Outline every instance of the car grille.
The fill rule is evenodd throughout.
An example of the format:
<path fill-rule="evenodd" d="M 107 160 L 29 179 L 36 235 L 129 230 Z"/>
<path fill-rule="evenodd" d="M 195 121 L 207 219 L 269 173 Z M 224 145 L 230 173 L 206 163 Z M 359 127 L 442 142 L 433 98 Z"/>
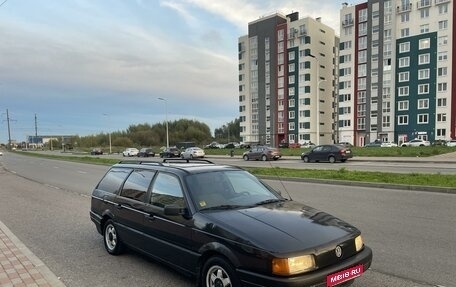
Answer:
<path fill-rule="evenodd" d="M 332 246 L 326 251 L 316 255 L 316 264 L 318 268 L 323 268 L 327 266 L 334 265 L 356 254 L 354 239 L 351 239 L 333 246 Z M 342 249 L 342 255 L 339 259 L 336 255 L 335 249 L 339 245 Z"/>

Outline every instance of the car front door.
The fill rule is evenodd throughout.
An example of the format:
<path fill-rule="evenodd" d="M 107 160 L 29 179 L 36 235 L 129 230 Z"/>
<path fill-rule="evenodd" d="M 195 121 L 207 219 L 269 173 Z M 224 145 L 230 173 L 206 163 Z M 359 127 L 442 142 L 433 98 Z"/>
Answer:
<path fill-rule="evenodd" d="M 147 214 L 145 217 L 144 228 L 147 238 L 146 248 L 148 253 L 170 263 L 186 270 L 193 270 L 197 264 L 198 254 L 193 248 L 192 233 L 192 227 L 193 221 L 182 214 L 174 215 L 165 215 L 165 206 L 173 206 L 182 210 L 186 210 L 186 202 L 183 191 L 182 185 L 179 178 L 172 174 L 164 172 L 159 172 L 155 178 L 151 188 L 150 197 L 145 210 Z"/>

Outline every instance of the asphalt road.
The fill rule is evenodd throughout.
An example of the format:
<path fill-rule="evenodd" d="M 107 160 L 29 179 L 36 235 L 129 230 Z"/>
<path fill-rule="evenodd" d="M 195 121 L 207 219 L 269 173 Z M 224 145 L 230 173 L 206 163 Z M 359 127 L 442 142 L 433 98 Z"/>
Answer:
<path fill-rule="evenodd" d="M 132 251 L 117 257 L 107 255 L 102 244 L 102 239 L 89 219 L 90 191 L 108 167 L 89 165 L 34 158 L 11 154 L 7 154 L 0 159 L 0 164 L 10 171 L 0 168 L 0 219 L 68 286 L 193 286 L 193 281 Z M 349 187 L 317 184 L 270 181 L 268 183 L 281 189 L 285 187 L 292 198 L 331 213 L 357 226 L 362 230 L 365 241 L 374 251 L 374 261 L 372 267 L 353 286 L 357 287 L 404 286 L 416 287 L 427 286 L 456 286 L 454 274 L 456 267 L 456 214 L 454 208 L 456 204 L 456 195 L 370 188 Z"/>

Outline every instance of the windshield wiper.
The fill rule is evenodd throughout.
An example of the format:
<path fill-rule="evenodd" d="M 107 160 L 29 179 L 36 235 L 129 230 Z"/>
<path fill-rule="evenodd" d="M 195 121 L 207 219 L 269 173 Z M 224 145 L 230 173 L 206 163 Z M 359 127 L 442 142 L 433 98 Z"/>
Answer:
<path fill-rule="evenodd" d="M 285 201 L 285 199 L 279 199 L 275 198 L 277 199 L 269 199 L 262 201 L 259 202 L 254 205 L 258 205 L 256 206 L 260 205 L 264 205 L 266 204 L 280 202 Z"/>
<path fill-rule="evenodd" d="M 213 210 L 227 210 L 240 208 L 244 208 L 246 206 L 242 205 L 217 205 L 219 206 L 214 206 L 200 209 L 200 211 Z"/>

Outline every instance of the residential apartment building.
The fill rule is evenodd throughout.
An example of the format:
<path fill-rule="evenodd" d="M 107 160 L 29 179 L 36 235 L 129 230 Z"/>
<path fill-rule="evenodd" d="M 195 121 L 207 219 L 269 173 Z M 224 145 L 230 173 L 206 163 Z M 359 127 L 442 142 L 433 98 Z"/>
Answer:
<path fill-rule="evenodd" d="M 337 110 L 335 105 L 338 43 L 334 30 L 317 19 L 307 18 L 299 19 L 299 14 L 296 12 L 285 16 L 279 13 L 263 17 L 248 24 L 248 34 L 239 38 L 239 101 L 241 140 L 245 142 L 278 146 L 281 142 L 296 143 L 332 143 L 338 138 L 334 132 L 337 121 Z"/>
<path fill-rule="evenodd" d="M 340 13 L 341 21 L 339 63 L 338 128 L 338 141 L 350 142 L 360 146 L 375 140 L 404 142 L 416 138 L 428 140 L 432 142 L 456 137 L 456 86 L 452 84 L 453 76 L 452 69 L 456 60 L 453 50 L 454 24 L 453 17 L 455 8 L 452 0 L 370 0 L 366 2 L 351 6 L 344 4 Z"/>

